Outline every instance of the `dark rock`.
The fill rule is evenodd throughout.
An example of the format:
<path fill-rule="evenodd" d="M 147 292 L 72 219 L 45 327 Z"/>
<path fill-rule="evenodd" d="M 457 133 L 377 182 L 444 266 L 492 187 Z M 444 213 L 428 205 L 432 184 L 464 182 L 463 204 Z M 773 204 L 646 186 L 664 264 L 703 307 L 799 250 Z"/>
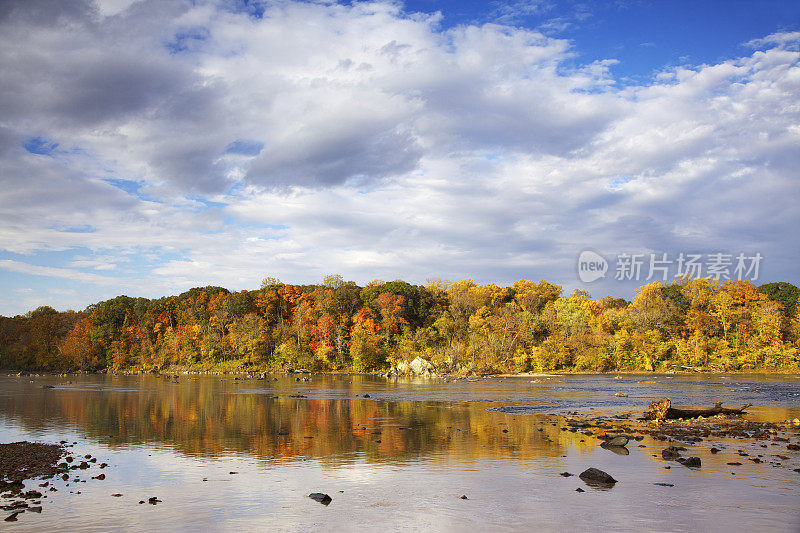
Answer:
<path fill-rule="evenodd" d="M 570 477 L 575 475 L 568 472 L 563 472 L 559 474 L 564 477 Z"/>
<path fill-rule="evenodd" d="M 710 453 L 715 454 L 722 450 L 715 447 L 713 447 L 710 449 Z"/>
<path fill-rule="evenodd" d="M 332 498 L 328 495 L 323 493 L 311 493 L 308 497 L 322 504 L 327 506 L 332 502 Z"/>
<path fill-rule="evenodd" d="M 102 474 L 102 473 L 97 476 L 92 477 L 92 479 L 103 480 L 105 479 L 105 474 Z"/>
<path fill-rule="evenodd" d="M 669 483 L 655 482 L 657 483 L 653 483 L 654 485 L 668 487 L 674 487 L 674 485 Z"/>
<path fill-rule="evenodd" d="M 123 495 L 120 493 L 116 493 L 111 495 L 114 497 L 120 497 Z"/>
<path fill-rule="evenodd" d="M 685 466 L 690 467 L 698 468 L 701 467 L 701 461 L 699 457 L 691 457 L 680 460 L 678 461 Z"/>
<path fill-rule="evenodd" d="M 232 475 L 238 474 L 238 472 L 234 471 L 230 471 L 229 474 Z"/>
<path fill-rule="evenodd" d="M 678 460 L 680 457 L 680 453 L 681 447 L 670 446 L 662 451 L 662 458 L 666 460 Z"/>
<path fill-rule="evenodd" d="M 18 521 L 17 516 L 18 515 L 24 512 L 25 511 L 16 511 L 4 519 L 4 521 L 11 522 L 13 522 Z"/>
<path fill-rule="evenodd" d="M 29 512 L 39 513 L 39 515 L 42 511 L 42 507 L 40 506 L 33 506 L 35 507 L 30 507 L 26 510 Z"/>
<path fill-rule="evenodd" d="M 585 492 L 582 488 L 579 488 L 575 489 L 575 491 L 581 493 Z"/>
<path fill-rule="evenodd" d="M 786 449 L 795 451 L 800 450 L 800 445 L 792 444 L 788 444 Z"/>
<path fill-rule="evenodd" d="M 7 511 L 11 511 L 23 509 L 28 508 L 28 504 L 23 501 L 15 501 L 8 505 L 0 506 L 0 509 Z"/>
<path fill-rule="evenodd" d="M 728 462 L 727 465 L 735 466 L 739 466 L 743 464 L 740 462 Z"/>
<path fill-rule="evenodd" d="M 161 500 L 156 497 L 151 497 L 148 499 L 148 503 L 152 505 L 157 505 L 155 504 L 159 503 L 163 501 Z"/>
<path fill-rule="evenodd" d="M 627 435 L 606 435 L 605 438 L 606 440 L 600 445 L 603 447 L 623 447 L 627 445 L 630 439 Z"/>
<path fill-rule="evenodd" d="M 591 467 L 580 474 L 579 476 L 583 481 L 589 485 L 608 486 L 613 486 L 617 481 L 612 476 L 605 472 L 595 468 Z"/>
<path fill-rule="evenodd" d="M 465 500 L 470 499 L 465 495 L 463 495 L 459 498 Z"/>
<path fill-rule="evenodd" d="M 365 394 L 364 393 L 363 398 L 369 398 L 372 397 L 368 394 Z"/>

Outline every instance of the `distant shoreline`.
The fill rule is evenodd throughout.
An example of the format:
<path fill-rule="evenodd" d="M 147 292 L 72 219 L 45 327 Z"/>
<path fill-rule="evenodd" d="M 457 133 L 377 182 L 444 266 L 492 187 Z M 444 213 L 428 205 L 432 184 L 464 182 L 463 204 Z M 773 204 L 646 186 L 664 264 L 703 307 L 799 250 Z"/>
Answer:
<path fill-rule="evenodd" d="M 158 376 L 174 376 L 178 375 L 189 376 L 248 376 L 255 379 L 267 375 L 274 376 L 285 375 L 373 376 L 388 379 L 478 379 L 501 378 L 545 378 L 569 376 L 645 376 L 649 377 L 688 376 L 793 376 L 800 378 L 800 369 L 790 370 L 717 371 L 658 371 L 654 372 L 640 371 L 587 372 L 579 371 L 566 371 L 503 373 L 478 375 L 442 374 L 429 377 L 411 374 L 386 377 L 384 372 L 369 372 L 365 373 L 351 372 L 291 370 L 234 370 L 183 368 L 178 367 L 159 370 L 138 370 L 134 369 L 62 372 L 7 369 L 0 370 L 0 375 L 9 376 L 67 376 L 90 375 L 141 376 L 147 375 Z"/>

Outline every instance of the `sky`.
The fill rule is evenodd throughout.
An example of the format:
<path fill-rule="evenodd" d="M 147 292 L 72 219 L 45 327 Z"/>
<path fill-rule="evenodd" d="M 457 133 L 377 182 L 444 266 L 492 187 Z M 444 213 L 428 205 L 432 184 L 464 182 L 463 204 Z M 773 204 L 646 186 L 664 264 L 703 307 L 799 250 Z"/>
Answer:
<path fill-rule="evenodd" d="M 684 273 L 690 259 L 701 268 L 693 274 L 800 283 L 800 178 L 800 2 L 772 1 L 456 1 L 369 2 L 217 0 L 5 0 L 0 3 L 0 315 L 14 316 L 47 304 L 60 310 L 77 309 L 119 295 L 154 297 L 176 294 L 195 286 L 220 285 L 232 290 L 253 289 L 268 275 L 289 283 L 318 283 L 329 273 L 363 284 L 375 278 L 423 284 L 430 278 L 508 284 L 520 279 L 546 279 L 571 290 L 631 298 L 639 285 Z"/>

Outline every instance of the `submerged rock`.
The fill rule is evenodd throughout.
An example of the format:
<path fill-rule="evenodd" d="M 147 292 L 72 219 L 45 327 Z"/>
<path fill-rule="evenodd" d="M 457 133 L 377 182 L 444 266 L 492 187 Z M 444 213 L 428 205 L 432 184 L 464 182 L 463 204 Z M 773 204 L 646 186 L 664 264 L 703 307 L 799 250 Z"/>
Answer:
<path fill-rule="evenodd" d="M 666 460 L 676 460 L 680 459 L 680 451 L 685 450 L 685 448 L 681 447 L 670 446 L 662 451 L 662 458 Z"/>

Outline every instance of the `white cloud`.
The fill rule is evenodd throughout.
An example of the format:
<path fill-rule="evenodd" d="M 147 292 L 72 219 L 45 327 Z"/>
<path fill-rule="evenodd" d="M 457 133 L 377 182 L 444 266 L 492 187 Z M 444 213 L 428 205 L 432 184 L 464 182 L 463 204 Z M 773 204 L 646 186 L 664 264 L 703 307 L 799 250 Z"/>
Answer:
<path fill-rule="evenodd" d="M 768 276 L 798 282 L 788 251 L 796 248 L 798 180 L 795 173 L 800 157 L 800 68 L 796 34 L 775 34 L 750 43 L 757 51 L 716 64 L 677 68 L 658 73 L 649 85 L 617 88 L 609 69 L 613 58 L 575 68 L 571 43 L 533 31 L 494 24 L 439 28 L 440 16 L 405 15 L 396 4 L 271 3 L 262 20 L 230 9 L 230 3 L 139 0 L 45 10 L 35 1 L 13 4 L 0 18 L 0 107 L 9 110 L 0 126 L 0 249 L 11 254 L 3 269 L 100 285 L 107 297 L 139 283 L 167 292 L 210 283 L 237 288 L 254 287 L 265 274 L 296 282 L 316 281 L 331 271 L 359 281 L 400 277 L 419 282 L 431 276 L 507 282 L 526 276 L 573 284 L 575 256 L 588 245 L 609 255 L 624 250 L 762 252 Z M 77 251 L 59 267 L 36 267 L 38 252 Z M 538 1 L 525 8 L 547 9 Z M 612 283 L 600 288 L 621 293 Z"/>
<path fill-rule="evenodd" d="M 44 276 L 65 279 L 87 283 L 96 284 L 114 285 L 116 281 L 96 274 L 82 272 L 64 268 L 39 266 L 12 260 L 0 260 L 0 269 L 36 276 Z"/>

